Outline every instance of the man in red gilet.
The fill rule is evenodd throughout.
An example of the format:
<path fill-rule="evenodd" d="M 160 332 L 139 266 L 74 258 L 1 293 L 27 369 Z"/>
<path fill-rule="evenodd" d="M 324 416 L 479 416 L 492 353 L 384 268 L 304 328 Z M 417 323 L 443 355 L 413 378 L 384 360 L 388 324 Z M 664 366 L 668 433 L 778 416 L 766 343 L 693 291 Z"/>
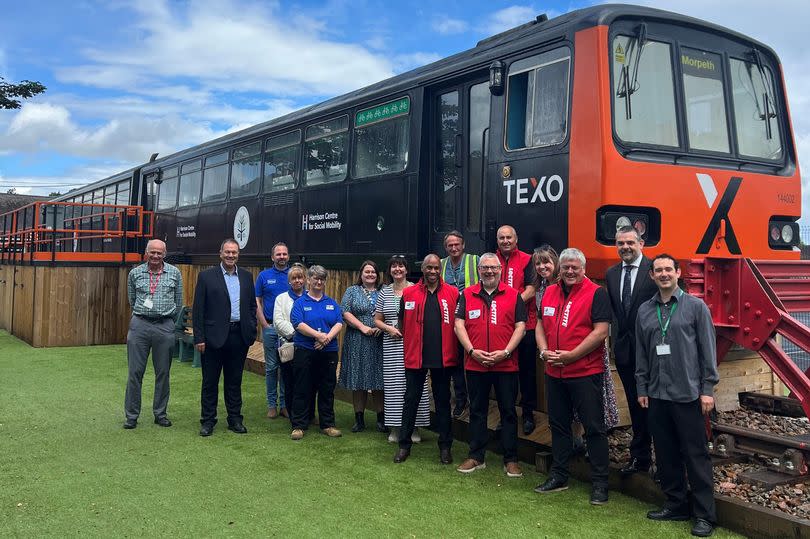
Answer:
<path fill-rule="evenodd" d="M 462 473 L 470 473 L 485 467 L 485 451 L 488 440 L 487 423 L 490 390 L 494 387 L 502 422 L 501 441 L 503 448 L 504 470 L 508 477 L 522 477 L 522 472 L 517 462 L 517 420 L 515 405 L 518 387 L 518 346 L 525 333 L 526 307 L 517 290 L 500 281 L 501 267 L 496 254 L 486 253 L 480 257 L 478 269 L 481 281 L 477 284 L 465 289 L 458 302 L 455 326 L 459 341 L 466 353 L 466 365 L 470 403 L 470 446 L 469 457 L 456 469 Z"/>
<path fill-rule="evenodd" d="M 552 436 L 552 449 L 553 463 L 547 480 L 534 491 L 540 493 L 547 493 L 566 489 L 569 475 L 568 462 L 572 452 L 572 439 L 571 424 L 575 410 L 584 426 L 591 467 L 592 491 L 590 501 L 592 505 L 602 505 L 608 501 L 608 475 L 609 457 L 603 406 L 603 384 L 605 341 L 612 316 L 610 301 L 606 291 L 585 276 L 585 256 L 579 249 L 569 248 L 560 252 L 561 281 L 547 288 L 541 303 L 541 321 L 537 324 L 536 338 L 541 357 L 546 363 L 546 386 L 549 420 Z"/>
<path fill-rule="evenodd" d="M 434 254 L 428 254 L 422 264 L 423 277 L 417 285 L 405 288 L 401 299 L 398 325 L 403 337 L 405 373 L 406 384 L 399 441 L 399 449 L 394 458 L 395 463 L 402 463 L 409 457 L 412 444 L 412 435 L 415 425 L 418 405 L 421 399 L 426 376 L 430 372 L 439 436 L 440 463 L 449 465 L 452 461 L 451 449 L 452 441 L 450 402 L 451 371 L 458 363 L 458 343 L 454 333 L 454 314 L 458 298 L 458 289 L 443 282 L 440 276 L 441 270 L 440 258 Z"/>
<path fill-rule="evenodd" d="M 532 284 L 534 277 L 534 266 L 531 260 L 531 255 L 518 249 L 518 238 L 515 229 L 508 225 L 502 225 L 497 232 L 497 242 L 498 246 L 497 257 L 501 266 L 500 281 L 508 286 L 516 289 L 525 303 L 528 316 L 526 321 L 525 334 L 519 346 L 519 373 L 520 405 L 522 409 L 523 431 L 525 435 L 531 434 L 535 429 L 534 412 L 537 408 L 536 345 L 534 334 L 536 323 L 535 288 Z"/>

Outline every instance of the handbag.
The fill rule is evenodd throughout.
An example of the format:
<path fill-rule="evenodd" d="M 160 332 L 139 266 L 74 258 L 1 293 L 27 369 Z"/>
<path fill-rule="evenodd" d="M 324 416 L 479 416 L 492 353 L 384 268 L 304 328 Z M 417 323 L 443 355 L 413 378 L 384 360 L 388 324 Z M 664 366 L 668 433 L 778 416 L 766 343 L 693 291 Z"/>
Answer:
<path fill-rule="evenodd" d="M 286 342 L 278 347 L 278 353 L 279 359 L 281 363 L 286 363 L 292 360 L 294 356 L 294 344 L 291 342 Z"/>

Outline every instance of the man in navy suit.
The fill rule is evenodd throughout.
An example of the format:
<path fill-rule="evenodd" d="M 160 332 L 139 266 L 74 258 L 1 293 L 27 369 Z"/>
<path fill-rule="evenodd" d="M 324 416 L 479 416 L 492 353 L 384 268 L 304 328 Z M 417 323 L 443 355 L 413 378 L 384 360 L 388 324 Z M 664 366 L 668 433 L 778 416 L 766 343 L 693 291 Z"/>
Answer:
<path fill-rule="evenodd" d="M 651 261 L 642 254 L 644 243 L 636 229 L 630 226 L 618 228 L 615 238 L 616 246 L 621 262 L 609 268 L 606 274 L 606 281 L 614 317 L 611 333 L 615 364 L 624 388 L 632 423 L 633 436 L 630 448 L 630 460 L 620 471 L 625 475 L 647 471 L 651 461 L 651 438 L 647 424 L 647 410 L 638 405 L 635 376 L 635 324 L 639 306 L 657 293 L 657 287 L 650 277 Z"/>
<path fill-rule="evenodd" d="M 220 253 L 221 264 L 200 273 L 196 284 L 193 307 L 193 329 L 195 346 L 201 354 L 202 365 L 201 412 L 200 436 L 211 436 L 216 423 L 219 379 L 222 372 L 224 379 L 224 397 L 227 413 L 228 429 L 240 434 L 247 433 L 241 413 L 242 399 L 241 392 L 242 372 L 248 349 L 255 340 L 257 329 L 257 319 L 253 277 L 250 272 L 236 266 L 239 254 L 239 244 L 233 239 L 227 239 L 221 244 Z"/>

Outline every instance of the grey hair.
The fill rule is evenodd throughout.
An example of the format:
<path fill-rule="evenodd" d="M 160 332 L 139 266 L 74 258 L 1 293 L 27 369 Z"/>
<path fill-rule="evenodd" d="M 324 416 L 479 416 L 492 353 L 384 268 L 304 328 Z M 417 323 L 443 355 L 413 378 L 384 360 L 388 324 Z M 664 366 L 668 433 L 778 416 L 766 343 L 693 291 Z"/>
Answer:
<path fill-rule="evenodd" d="M 319 277 L 318 278 L 326 279 L 328 274 L 326 269 L 320 265 L 313 265 L 307 269 L 307 278 Z"/>
<path fill-rule="evenodd" d="M 497 260 L 500 266 L 500 262 L 496 254 L 495 254 L 491 252 L 487 252 L 480 255 L 479 260 L 479 267 L 483 264 L 483 260 L 486 258 L 493 258 Z"/>
<path fill-rule="evenodd" d="M 586 260 L 585 256 L 582 251 L 576 248 L 569 247 L 565 249 L 561 252 L 559 256 L 561 266 L 564 260 L 569 260 L 573 259 L 578 260 L 581 264 L 583 268 L 586 266 Z"/>
<path fill-rule="evenodd" d="M 426 255 L 421 264 L 421 268 L 423 271 L 427 264 L 427 263 L 430 258 L 435 257 L 441 264 L 441 259 L 438 255 L 434 253 L 429 253 L 431 254 Z"/>

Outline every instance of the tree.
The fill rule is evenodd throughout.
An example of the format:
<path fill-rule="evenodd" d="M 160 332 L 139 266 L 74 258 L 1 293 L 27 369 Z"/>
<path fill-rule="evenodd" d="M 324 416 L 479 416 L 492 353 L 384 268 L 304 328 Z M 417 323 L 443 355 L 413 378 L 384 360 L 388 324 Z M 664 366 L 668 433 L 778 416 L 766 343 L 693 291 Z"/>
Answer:
<path fill-rule="evenodd" d="M 20 99 L 28 99 L 36 95 L 43 93 L 47 88 L 41 83 L 27 80 L 23 80 L 18 84 L 9 83 L 2 77 L 0 77 L 0 109 L 17 109 L 21 107 Z"/>
<path fill-rule="evenodd" d="M 55 191 L 53 192 L 52 192 L 47 196 L 51 197 L 54 197 L 61 196 L 61 192 Z"/>
<path fill-rule="evenodd" d="M 14 187 L 10 188 L 6 191 L 6 194 L 16 194 L 16 188 L 12 188 Z"/>

